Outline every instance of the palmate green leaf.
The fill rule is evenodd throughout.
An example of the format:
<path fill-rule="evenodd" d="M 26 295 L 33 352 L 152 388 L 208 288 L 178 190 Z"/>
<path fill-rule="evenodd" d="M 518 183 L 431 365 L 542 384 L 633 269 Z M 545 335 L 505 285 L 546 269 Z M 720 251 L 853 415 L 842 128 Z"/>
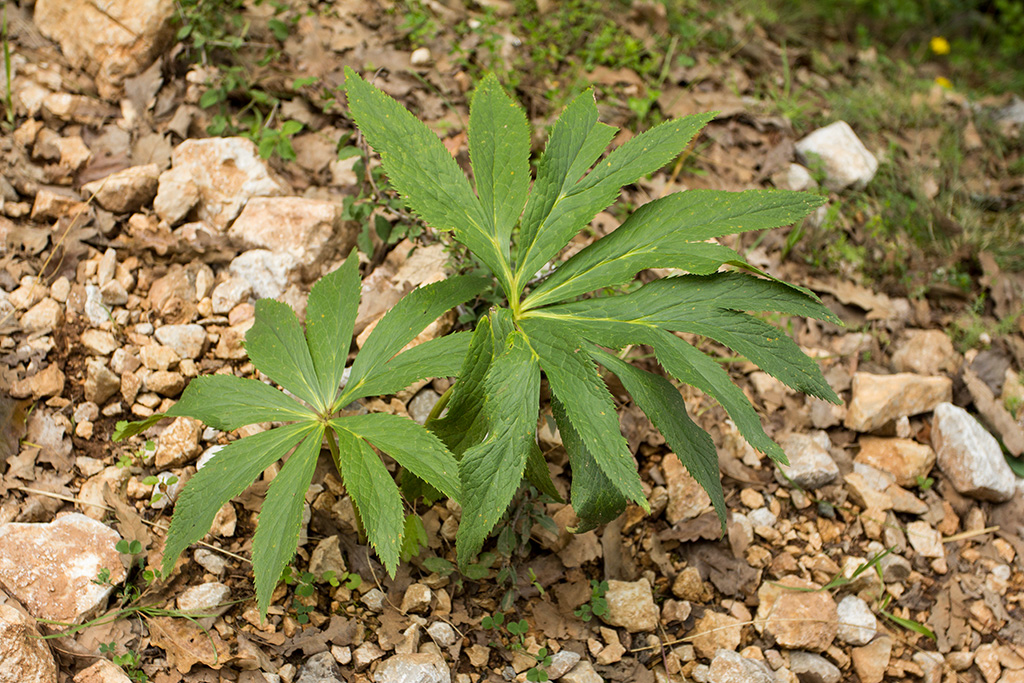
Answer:
<path fill-rule="evenodd" d="M 326 410 L 333 394 L 326 398 L 319 390 L 319 382 L 305 337 L 294 311 L 286 304 L 270 299 L 261 299 L 256 303 L 255 322 L 246 334 L 245 349 L 254 366 L 282 387 L 306 402 L 319 412 Z"/>
<path fill-rule="evenodd" d="M 660 168 L 680 153 L 707 122 L 713 118 L 713 114 L 697 114 L 663 123 L 626 142 L 597 164 L 593 170 L 556 202 L 537 230 L 535 238 L 521 250 L 521 261 L 517 263 L 516 283 L 523 283 L 562 249 L 576 233 L 600 211 L 609 206 L 618 196 L 620 188 Z"/>
<path fill-rule="evenodd" d="M 265 620 L 272 593 L 284 569 L 290 562 L 296 551 L 302 524 L 302 516 L 306 492 L 310 485 L 320 451 L 325 427 L 317 422 L 308 432 L 303 442 L 297 447 L 271 483 L 261 509 L 252 545 L 252 561 L 254 570 L 257 601 L 261 616 Z"/>
<path fill-rule="evenodd" d="M 477 192 L 485 214 L 489 220 L 490 231 L 507 262 L 511 233 L 525 206 L 530 183 L 530 128 L 524 112 L 504 91 L 493 74 L 489 74 L 477 87 L 472 98 L 468 128 L 468 145 Z"/>
<path fill-rule="evenodd" d="M 367 441 L 396 460 L 400 465 L 456 502 L 462 499 L 458 475 L 458 462 L 435 435 L 406 417 L 382 413 L 335 418 L 330 424 L 336 429 L 343 429 Z"/>
<path fill-rule="evenodd" d="M 395 482 L 382 461 L 368 444 L 345 429 L 336 425 L 337 420 L 332 420 L 331 425 L 338 438 L 339 456 L 336 464 L 354 504 L 359 513 L 369 541 L 390 575 L 394 576 L 399 561 L 404 517 L 401 497 Z"/>
<path fill-rule="evenodd" d="M 472 332 L 458 332 L 424 342 L 395 356 L 364 382 L 357 392 L 349 397 L 349 401 L 369 396 L 381 396 L 395 393 L 422 379 L 440 377 L 453 377 L 458 376 L 472 339 Z"/>
<path fill-rule="evenodd" d="M 572 478 L 570 497 L 573 510 L 579 519 L 577 526 L 572 529 L 572 533 L 584 533 L 616 518 L 625 510 L 628 502 L 603 472 L 597 461 L 567 416 L 563 407 L 555 396 L 552 400 L 553 414 L 566 451 L 569 456 Z"/>
<path fill-rule="evenodd" d="M 603 365 L 616 375 L 635 402 L 661 433 L 687 470 L 709 495 L 721 523 L 724 532 L 726 524 L 726 507 L 723 490 L 719 474 L 717 451 L 711 437 L 693 422 L 688 413 L 680 392 L 664 377 L 642 370 L 601 349 L 591 348 L 590 353 L 594 360 Z"/>
<path fill-rule="evenodd" d="M 384 369 L 387 363 L 430 324 L 448 310 L 467 301 L 483 291 L 487 284 L 487 279 L 473 276 L 456 276 L 420 288 L 409 293 L 402 299 L 381 319 L 366 341 L 352 366 L 350 377 L 339 401 L 342 406 L 358 396 L 366 396 L 362 391 L 363 385 Z"/>
<path fill-rule="evenodd" d="M 564 408 L 565 413 L 604 474 L 615 488 L 626 498 L 649 510 L 649 505 L 643 491 L 635 461 L 621 432 L 615 404 L 594 363 L 582 348 L 587 343 L 571 328 L 546 319 L 521 320 L 521 327 L 527 333 L 530 345 L 539 357 L 553 394 Z"/>
<path fill-rule="evenodd" d="M 488 535 L 503 515 L 520 484 L 535 435 L 539 405 L 540 371 L 538 360 L 522 332 L 513 332 L 502 342 L 500 354 L 496 353 L 486 377 L 486 412 L 489 430 L 484 441 L 466 450 L 460 462 L 460 474 L 463 490 L 463 512 L 457 535 L 459 567 L 464 568 L 478 553 Z"/>
<path fill-rule="evenodd" d="M 523 307 L 530 308 L 568 299 L 602 287 L 620 285 L 629 281 L 641 270 L 648 268 L 678 268 L 694 274 L 712 274 L 721 264 L 740 258 L 730 249 L 703 240 L 744 231 L 768 229 L 790 224 L 800 219 L 821 204 L 823 198 L 796 192 L 753 190 L 739 193 L 711 190 L 693 190 L 669 195 L 646 204 L 633 213 L 612 233 L 588 246 L 559 267 L 526 298 Z"/>
<path fill-rule="evenodd" d="M 427 422 L 426 426 L 443 441 L 458 458 L 471 445 L 480 441 L 487 432 L 487 424 L 483 414 L 485 399 L 485 379 L 491 363 L 494 346 L 490 317 L 484 316 L 479 319 L 468 351 L 465 356 L 450 398 L 446 416 Z"/>
<path fill-rule="evenodd" d="M 306 339 L 318 380 L 318 393 L 327 400 L 327 405 L 331 405 L 339 389 L 348 354 L 359 304 L 361 290 L 358 263 L 355 250 L 352 250 L 341 267 L 323 277 L 313 286 L 308 299 L 306 318 Z"/>
<path fill-rule="evenodd" d="M 289 397 L 281 391 L 255 379 L 244 379 L 232 375 L 216 374 L 197 377 L 191 380 L 180 399 L 166 413 L 166 417 L 191 417 L 222 431 L 231 431 L 247 425 L 263 422 L 286 422 L 316 419 L 315 413 L 306 406 Z"/>
<path fill-rule="evenodd" d="M 284 456 L 299 442 L 317 429 L 315 422 L 304 422 L 284 426 L 231 442 L 206 463 L 187 483 L 177 501 L 167 537 L 162 566 L 163 573 L 168 576 L 182 551 L 208 534 L 217 513 L 224 504 L 239 495 L 268 467 Z"/>
<path fill-rule="evenodd" d="M 472 190 L 464 173 L 436 135 L 399 103 L 362 79 L 351 68 L 345 67 L 345 85 L 350 113 L 367 141 L 380 155 L 385 171 L 396 190 L 405 197 L 411 207 L 426 223 L 439 230 L 454 230 L 457 239 L 471 249 L 498 278 L 507 293 L 511 291 L 511 273 L 506 258 L 507 246 L 502 247 L 488 229 L 491 224 L 479 200 Z"/>
<path fill-rule="evenodd" d="M 565 197 L 585 172 L 603 152 L 614 136 L 617 128 L 598 122 L 598 111 L 592 89 L 588 89 L 573 100 L 554 124 L 545 151 L 538 166 L 537 179 L 524 212 L 518 244 L 517 263 L 522 261 L 527 247 L 535 242 L 540 226 L 550 214 L 555 204 Z"/>

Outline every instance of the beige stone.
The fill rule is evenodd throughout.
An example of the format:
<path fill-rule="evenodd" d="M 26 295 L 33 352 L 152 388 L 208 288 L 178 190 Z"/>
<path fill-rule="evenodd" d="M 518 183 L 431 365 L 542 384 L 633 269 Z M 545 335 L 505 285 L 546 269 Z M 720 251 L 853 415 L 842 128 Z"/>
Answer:
<path fill-rule="evenodd" d="M 881 438 L 865 436 L 859 440 L 861 450 L 855 458 L 855 462 L 863 463 L 893 475 L 897 484 L 904 487 L 916 486 L 919 479 L 927 477 L 935 463 L 936 457 L 932 447 L 917 442 L 911 439 L 897 438 Z"/>
<path fill-rule="evenodd" d="M 198 456 L 201 450 L 199 443 L 203 425 L 198 421 L 187 417 L 178 417 L 161 433 L 157 440 L 155 455 L 155 463 L 157 468 L 164 469 L 171 467 L 177 467 L 188 463 Z"/>
<path fill-rule="evenodd" d="M 698 655 L 704 658 L 711 659 L 719 649 L 724 649 L 734 651 L 739 647 L 741 640 L 742 622 L 732 616 L 708 610 L 703 617 L 696 622 L 692 636 L 692 643 Z"/>
<path fill-rule="evenodd" d="M 23 604 L 34 617 L 66 622 L 75 622 L 88 616 L 105 604 L 113 586 L 123 581 L 126 573 L 115 547 L 120 537 L 114 530 L 82 514 L 70 513 L 47 524 L 13 523 L 0 526 L 0 584 Z M 104 568 L 109 570 L 109 585 L 101 585 L 94 582 Z"/>
<path fill-rule="evenodd" d="M 830 594 L 820 590 L 820 585 L 795 576 L 786 576 L 775 582 L 765 582 L 758 591 L 759 603 L 755 626 L 774 637 L 779 646 L 784 648 L 822 652 L 831 645 L 838 632 L 838 615 L 837 606 Z"/>
<path fill-rule="evenodd" d="M 156 164 L 147 164 L 127 168 L 82 186 L 82 191 L 90 195 L 95 194 L 95 201 L 106 210 L 116 213 L 128 213 L 138 211 L 153 200 L 157 192 L 160 170 Z"/>
<path fill-rule="evenodd" d="M 40 0 L 35 3 L 34 22 L 42 34 L 60 44 L 62 52 L 71 64 L 95 76 L 100 95 L 106 99 L 114 99 L 119 95 L 124 79 L 142 71 L 158 57 L 173 37 L 174 4 L 172 0 L 107 0 L 101 4 L 87 0 Z"/>
<path fill-rule="evenodd" d="M 607 613 L 601 617 L 609 625 L 626 628 L 630 632 L 654 632 L 658 627 L 659 611 L 654 602 L 652 590 L 646 578 L 633 582 L 608 580 L 609 587 L 605 595 L 608 607 Z"/>
<path fill-rule="evenodd" d="M 34 401 L 47 396 L 60 396 L 63 391 L 65 380 L 65 375 L 54 362 L 45 368 L 45 369 L 23 379 L 17 381 L 12 385 L 10 393 L 14 398 L 26 398 L 31 397 Z"/>
<path fill-rule="evenodd" d="M 47 645 L 47 641 L 42 640 L 31 619 L 9 604 L 0 604 L 0 683 L 57 683 L 58 679 L 56 663 Z"/>
<path fill-rule="evenodd" d="M 74 683 L 131 683 L 131 679 L 125 674 L 122 668 L 105 659 L 99 659 L 95 663 L 76 674 L 73 679 Z"/>
<path fill-rule="evenodd" d="M 329 245 L 345 253 L 354 246 L 357 231 L 351 230 L 335 239 L 340 225 L 340 205 L 330 201 L 295 197 L 253 197 L 247 203 L 228 231 L 229 237 L 244 249 L 266 249 L 276 252 L 288 252 L 303 266 L 312 266 L 323 259 Z"/>
<path fill-rule="evenodd" d="M 850 652 L 853 668 L 862 683 L 881 683 L 885 678 L 885 672 L 891 658 L 892 640 L 890 636 L 880 636 L 870 643 L 862 647 L 854 648 Z"/>
<path fill-rule="evenodd" d="M 668 492 L 669 500 L 665 514 L 670 524 L 675 524 L 683 520 L 695 518 L 711 506 L 711 501 L 708 495 L 700 485 L 685 468 L 675 453 L 669 453 L 663 458 L 661 466 Z"/>
<path fill-rule="evenodd" d="M 78 497 L 82 504 L 83 514 L 100 522 L 107 514 L 107 506 L 104 490 L 105 486 L 109 486 L 112 491 L 116 493 L 120 491 L 122 485 L 126 483 L 130 475 L 129 469 L 114 465 L 105 468 L 85 481 L 81 487 Z"/>
<path fill-rule="evenodd" d="M 958 357 L 948 336 L 942 330 L 908 330 L 907 339 L 898 345 L 892 357 L 892 366 L 898 372 L 910 372 L 929 376 L 956 369 Z"/>
<path fill-rule="evenodd" d="M 952 379 L 943 376 L 926 377 L 910 373 L 902 373 L 891 375 L 876 375 L 857 371 L 852 382 L 852 397 L 844 424 L 847 428 L 862 432 L 871 432 L 900 417 L 915 415 L 933 410 L 940 403 L 950 401 L 952 396 Z"/>

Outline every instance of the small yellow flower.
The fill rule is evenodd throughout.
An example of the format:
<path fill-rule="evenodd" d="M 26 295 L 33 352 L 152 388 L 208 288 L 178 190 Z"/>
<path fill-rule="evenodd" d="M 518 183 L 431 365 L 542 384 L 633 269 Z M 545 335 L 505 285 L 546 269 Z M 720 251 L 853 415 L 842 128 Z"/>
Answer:
<path fill-rule="evenodd" d="M 935 83 L 945 89 L 953 89 L 953 84 L 948 78 L 941 76 L 935 78 Z"/>
<path fill-rule="evenodd" d="M 947 39 L 943 37 L 933 37 L 930 41 L 930 47 L 933 53 L 937 55 L 945 55 L 950 53 L 950 45 Z"/>

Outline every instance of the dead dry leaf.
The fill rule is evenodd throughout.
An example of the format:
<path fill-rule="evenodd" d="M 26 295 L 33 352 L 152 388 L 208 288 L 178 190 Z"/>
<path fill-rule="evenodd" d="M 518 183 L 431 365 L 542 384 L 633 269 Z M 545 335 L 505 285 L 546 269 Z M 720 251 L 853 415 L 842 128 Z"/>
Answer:
<path fill-rule="evenodd" d="M 182 674 L 188 673 L 195 664 L 202 664 L 218 670 L 233 658 L 227 645 L 215 631 L 204 631 L 195 623 L 189 620 L 170 617 L 156 617 L 148 620 L 152 644 L 164 650 L 167 654 L 169 662 Z"/>

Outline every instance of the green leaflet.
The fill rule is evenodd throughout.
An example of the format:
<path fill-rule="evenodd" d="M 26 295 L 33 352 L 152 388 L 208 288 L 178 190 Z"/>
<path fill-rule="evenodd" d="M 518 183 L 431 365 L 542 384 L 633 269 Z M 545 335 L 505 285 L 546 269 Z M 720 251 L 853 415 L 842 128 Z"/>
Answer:
<path fill-rule="evenodd" d="M 456 276 L 445 280 L 424 286 L 408 294 L 383 317 L 371 333 L 352 366 L 350 377 L 339 401 L 341 405 L 347 404 L 353 397 L 367 395 L 361 392 L 363 384 L 372 379 L 375 374 L 433 321 L 455 306 L 463 303 L 481 292 L 488 283 L 483 278 L 468 276 Z"/>
<path fill-rule="evenodd" d="M 586 342 L 570 327 L 543 319 L 529 319 L 521 323 L 548 379 L 553 394 L 564 409 L 565 414 L 597 464 L 614 487 L 626 498 L 649 510 L 646 497 L 643 492 L 635 461 L 622 434 L 614 401 L 598 372 L 596 365 L 582 349 Z"/>
<path fill-rule="evenodd" d="M 678 155 L 713 115 L 707 114 L 690 116 L 666 122 L 633 138 L 616 149 L 556 203 L 538 229 L 534 241 L 526 247 L 516 271 L 517 284 L 523 283 L 568 243 L 571 238 L 601 210 L 610 205 L 617 197 L 622 186 L 656 170 Z"/>
<path fill-rule="evenodd" d="M 401 466 L 457 502 L 462 499 L 458 476 L 458 462 L 434 434 L 407 418 L 383 413 L 342 417 L 332 420 L 331 424 L 339 429 L 344 429 L 367 441 L 396 460 Z"/>
<path fill-rule="evenodd" d="M 529 482 L 542 493 L 552 498 L 557 502 L 562 502 L 562 498 L 555 486 L 550 474 L 546 459 L 538 444 L 534 441 L 527 459 L 524 475 Z"/>
<path fill-rule="evenodd" d="M 459 565 L 463 568 L 478 553 L 488 535 L 505 512 L 520 484 L 531 446 L 534 442 L 539 404 L 540 372 L 538 361 L 522 332 L 514 332 L 500 345 L 501 353 L 494 358 L 485 380 L 486 392 L 485 408 L 489 429 L 486 440 L 466 450 L 459 463 L 463 492 L 463 513 L 457 535 Z"/>
<path fill-rule="evenodd" d="M 293 447 L 317 428 L 314 424 L 304 423 L 284 426 L 229 443 L 187 482 L 177 501 L 167 536 L 161 571 L 168 576 L 182 551 L 208 533 L 217 513 L 224 504 L 242 493 L 264 470 L 286 454 Z M 258 574 L 261 568 L 254 567 Z M 279 573 L 272 578 L 277 579 Z"/>
<path fill-rule="evenodd" d="M 288 305 L 271 299 L 262 299 L 256 302 L 255 322 L 246 334 L 245 349 L 252 363 L 276 383 L 307 403 L 319 412 L 327 409 L 327 400 L 319 391 L 317 377 L 306 341 L 295 313 Z"/>
<path fill-rule="evenodd" d="M 271 483 L 261 509 L 252 545 L 252 561 L 254 566 L 257 601 L 262 618 L 265 618 L 273 591 L 284 569 L 295 554 L 301 530 L 305 493 L 309 487 L 316 465 L 324 432 L 323 424 L 316 424 L 309 432 L 303 442 L 297 447 Z"/>
<path fill-rule="evenodd" d="M 579 524 L 571 530 L 575 533 L 584 533 L 614 519 L 625 510 L 628 501 L 609 480 L 566 415 L 564 408 L 555 397 L 552 401 L 553 414 L 564 446 L 569 456 L 572 475 L 572 485 L 570 495 L 573 509 L 579 519 Z"/>
<path fill-rule="evenodd" d="M 498 244 L 489 230 L 490 222 L 479 200 L 473 192 L 465 175 L 437 136 L 407 110 L 390 97 L 367 83 L 350 68 L 345 68 L 345 86 L 350 113 L 368 142 L 380 155 L 386 171 L 395 189 L 405 197 L 414 211 L 430 225 L 440 230 L 454 230 L 457 239 L 471 249 L 498 278 L 507 292 L 511 292 L 511 275 L 506 258 L 507 248 Z"/>
<path fill-rule="evenodd" d="M 724 533 L 726 524 L 726 506 L 719 473 L 717 452 L 711 437 L 691 420 L 679 391 L 666 379 L 658 375 L 639 369 L 611 354 L 593 347 L 590 351 L 592 357 L 616 375 L 636 403 L 661 433 L 687 470 L 708 494 L 718 515 Z"/>
<path fill-rule="evenodd" d="M 360 299 L 360 280 L 357 254 L 352 250 L 341 267 L 320 279 L 313 287 L 308 299 L 306 318 L 306 339 L 318 381 L 318 390 L 328 406 L 332 405 L 339 388 L 347 359 Z"/>
<path fill-rule="evenodd" d="M 644 205 L 632 214 L 612 233 L 588 246 L 556 270 L 528 296 L 523 305 L 528 308 L 568 299 L 601 287 L 628 282 L 642 269 L 660 267 L 679 268 L 695 274 L 713 273 L 722 263 L 739 258 L 732 250 L 703 240 L 743 231 L 768 229 L 790 224 L 800 219 L 822 203 L 823 198 L 796 192 L 753 190 L 739 193 L 710 190 L 693 190 L 667 196 Z"/>
<path fill-rule="evenodd" d="M 356 393 L 348 397 L 349 401 L 365 397 L 393 394 L 422 379 L 437 377 L 458 377 L 473 335 L 467 332 L 459 332 L 427 341 L 404 351 L 387 362 L 375 373 L 365 381 Z"/>
<path fill-rule="evenodd" d="M 201 421 L 210 426 L 223 431 L 231 431 L 246 425 L 263 422 L 286 422 L 315 419 L 315 412 L 276 389 L 255 379 L 245 379 L 230 375 L 221 374 L 197 377 L 190 382 L 179 401 L 166 412 L 167 417 L 187 416 Z"/>
<path fill-rule="evenodd" d="M 535 242 L 539 228 L 552 211 L 556 203 L 565 196 L 611 141 L 617 129 L 598 122 L 598 111 L 592 90 L 587 90 L 575 98 L 566 108 L 554 125 L 543 156 L 539 164 L 536 182 L 525 209 L 518 244 L 517 263 L 522 263 L 526 252 Z M 517 269 L 517 281 L 524 281 L 521 267 Z"/>
<path fill-rule="evenodd" d="M 456 456 L 460 457 L 469 446 L 480 441 L 486 433 L 487 423 L 483 416 L 485 397 L 484 381 L 491 363 L 494 345 L 489 317 L 485 316 L 479 319 L 470 345 L 448 404 L 447 415 L 428 423 L 427 427 L 442 440 Z"/>
<path fill-rule="evenodd" d="M 394 576 L 398 564 L 404 523 L 403 507 L 398 489 L 384 464 L 367 443 L 345 429 L 341 420 L 331 420 L 331 426 L 337 435 L 339 452 L 336 464 L 363 523 L 368 539 L 390 575 Z"/>
<path fill-rule="evenodd" d="M 469 149 L 477 192 L 485 214 L 489 220 L 490 232 L 507 262 L 511 233 L 525 205 L 530 183 L 530 130 L 525 114 L 504 91 L 493 74 L 489 74 L 477 87 L 472 99 L 468 129 Z"/>

